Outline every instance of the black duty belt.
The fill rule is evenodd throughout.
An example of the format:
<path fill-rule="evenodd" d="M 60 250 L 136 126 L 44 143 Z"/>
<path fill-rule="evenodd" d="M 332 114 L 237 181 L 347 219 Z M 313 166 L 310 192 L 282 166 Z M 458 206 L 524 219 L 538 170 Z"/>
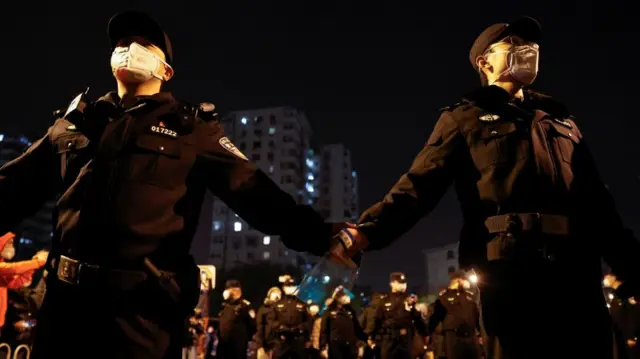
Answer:
<path fill-rule="evenodd" d="M 569 235 L 569 221 L 568 217 L 561 215 L 534 213 L 512 213 L 503 215 L 493 216 L 486 219 L 485 224 L 490 233 L 506 233 L 529 232 L 536 232 L 544 234 L 564 236 Z"/>
<path fill-rule="evenodd" d="M 115 269 L 86 263 L 61 255 L 57 263 L 57 278 L 61 281 L 69 284 L 86 287 L 86 286 L 110 289 L 128 290 L 143 282 L 149 278 L 146 272 L 142 271 Z M 166 274 L 173 275 L 171 272 Z"/>

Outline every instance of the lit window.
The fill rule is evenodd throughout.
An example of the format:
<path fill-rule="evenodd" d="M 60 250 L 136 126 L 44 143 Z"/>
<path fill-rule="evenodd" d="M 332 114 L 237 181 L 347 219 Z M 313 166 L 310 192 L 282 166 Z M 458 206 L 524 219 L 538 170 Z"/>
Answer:
<path fill-rule="evenodd" d="M 240 222 L 235 222 L 234 225 L 234 231 L 236 232 L 240 232 L 242 229 L 242 223 Z"/>
<path fill-rule="evenodd" d="M 311 168 L 315 167 L 314 166 L 314 164 L 313 160 L 307 158 L 306 161 L 306 165 Z"/>
<path fill-rule="evenodd" d="M 352 171 L 352 177 L 356 177 L 357 176 L 356 171 Z"/>
<path fill-rule="evenodd" d="M 328 276 L 324 276 L 323 279 L 323 283 L 325 284 L 329 283 L 330 279 L 330 277 Z"/>
<path fill-rule="evenodd" d="M 269 245 L 271 240 L 270 236 L 264 236 L 263 239 L 263 244 L 265 245 Z"/>
<path fill-rule="evenodd" d="M 312 184 L 310 183 L 306 183 L 306 188 L 308 192 L 312 193 L 314 192 L 314 188 Z"/>
<path fill-rule="evenodd" d="M 313 181 L 314 179 L 314 178 L 313 174 L 308 174 L 308 179 L 309 181 Z"/>
<path fill-rule="evenodd" d="M 50 232 L 50 237 L 53 237 L 54 235 L 54 233 L 52 232 Z"/>
<path fill-rule="evenodd" d="M 274 127 L 270 127 L 268 131 L 268 134 L 271 135 L 275 134 L 276 130 L 276 128 Z"/>
<path fill-rule="evenodd" d="M 308 152 L 309 155 L 312 156 L 314 155 L 314 153 L 313 149 L 309 149 Z"/>
<path fill-rule="evenodd" d="M 264 252 L 263 254 L 263 258 L 265 259 L 269 259 L 270 257 L 270 252 Z"/>
<path fill-rule="evenodd" d="M 271 165 L 269 167 L 269 173 L 272 173 L 270 174 L 274 173 L 274 167 L 275 166 Z"/>
<path fill-rule="evenodd" d="M 3 141 L 4 137 L 4 134 L 0 134 L 0 142 Z"/>
<path fill-rule="evenodd" d="M 243 117 L 241 120 L 241 123 L 244 125 L 246 125 L 248 121 L 247 122 L 247 118 Z"/>
<path fill-rule="evenodd" d="M 312 200 L 314 199 L 309 199 L 308 202 L 309 205 L 312 205 L 314 201 Z"/>
<path fill-rule="evenodd" d="M 284 256 L 288 256 L 289 255 L 289 251 L 284 250 L 286 251 L 284 251 Z"/>
<path fill-rule="evenodd" d="M 220 231 L 222 227 L 222 223 L 219 221 L 214 221 L 213 223 L 213 227 L 214 231 Z"/>

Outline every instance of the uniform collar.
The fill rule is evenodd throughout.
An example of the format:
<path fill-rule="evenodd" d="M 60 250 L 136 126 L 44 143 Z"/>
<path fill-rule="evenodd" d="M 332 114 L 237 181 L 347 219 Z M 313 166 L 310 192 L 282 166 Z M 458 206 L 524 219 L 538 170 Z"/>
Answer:
<path fill-rule="evenodd" d="M 111 91 L 97 100 L 97 102 L 107 102 L 116 106 L 117 107 L 132 108 L 141 104 L 146 104 L 150 103 L 159 104 L 167 104 L 173 102 L 177 102 L 173 95 L 169 92 L 160 92 L 156 94 L 152 95 L 144 96 L 136 96 L 129 100 L 127 106 L 122 106 L 123 99 L 121 99 L 115 91 Z"/>

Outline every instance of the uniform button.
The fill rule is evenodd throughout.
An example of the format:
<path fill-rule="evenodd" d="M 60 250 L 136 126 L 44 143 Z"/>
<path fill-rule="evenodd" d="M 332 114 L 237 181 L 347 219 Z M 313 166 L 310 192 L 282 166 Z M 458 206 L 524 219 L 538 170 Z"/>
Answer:
<path fill-rule="evenodd" d="M 162 151 L 164 151 L 165 147 L 164 149 L 164 146 L 159 146 L 159 150 Z"/>
<path fill-rule="evenodd" d="M 67 147 L 70 148 L 74 147 L 73 146 L 73 142 L 71 141 L 70 141 L 67 143 Z"/>

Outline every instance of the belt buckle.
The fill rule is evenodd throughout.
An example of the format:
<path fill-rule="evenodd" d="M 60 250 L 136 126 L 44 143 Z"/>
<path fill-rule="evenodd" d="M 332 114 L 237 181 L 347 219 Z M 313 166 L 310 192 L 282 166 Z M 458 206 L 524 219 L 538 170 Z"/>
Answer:
<path fill-rule="evenodd" d="M 69 284 L 73 284 L 75 285 L 79 284 L 79 274 L 82 264 L 78 261 L 65 256 L 61 254 L 60 259 L 58 266 L 57 275 L 60 280 Z"/>

